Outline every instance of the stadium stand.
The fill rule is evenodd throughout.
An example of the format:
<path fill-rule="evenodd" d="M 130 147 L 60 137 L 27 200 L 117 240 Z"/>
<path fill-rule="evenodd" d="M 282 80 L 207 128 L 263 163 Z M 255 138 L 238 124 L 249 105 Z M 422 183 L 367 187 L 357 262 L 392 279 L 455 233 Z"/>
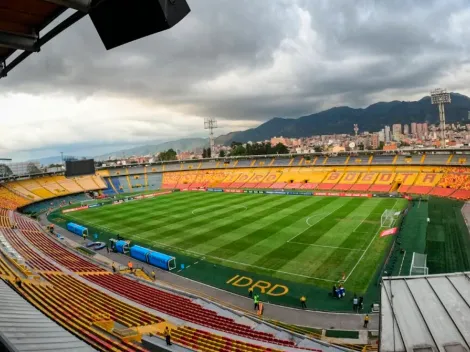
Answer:
<path fill-rule="evenodd" d="M 426 154 L 426 156 L 424 160 L 424 165 L 446 165 L 449 159 L 449 155 L 447 154 Z"/>
<path fill-rule="evenodd" d="M 2 185 L 0 185 L 0 207 L 2 208 L 9 209 L 13 210 L 28 204 L 32 201 L 18 195 L 14 192 L 6 188 Z"/>
<path fill-rule="evenodd" d="M 76 182 L 72 179 L 61 177 L 62 178 L 57 179 L 57 181 L 59 184 L 60 185 L 70 193 L 79 193 L 84 191 L 84 189 Z"/>
<path fill-rule="evenodd" d="M 409 172 L 405 172 L 403 173 L 397 173 L 395 179 L 395 183 L 398 187 L 398 192 L 405 193 L 406 193 L 410 192 L 410 188 L 414 183 L 417 178 L 418 174 L 418 173 Z"/>
<path fill-rule="evenodd" d="M 270 188 L 275 182 L 276 184 L 277 179 L 281 176 L 281 172 L 276 170 L 277 171 L 272 171 L 267 173 L 265 177 L 254 187 L 256 188 L 265 189 Z"/>
<path fill-rule="evenodd" d="M 443 174 L 433 173 L 420 173 L 417 177 L 415 183 L 408 189 L 408 193 L 417 194 L 426 194 L 430 193 L 433 188 L 437 185 Z"/>
<path fill-rule="evenodd" d="M 384 165 L 392 165 L 394 161 L 395 157 L 395 155 L 375 155 L 372 160 L 371 165 L 383 164 Z"/>
<path fill-rule="evenodd" d="M 236 188 L 257 188 L 257 185 L 266 177 L 269 172 L 270 171 L 265 169 L 261 169 L 259 170 L 254 170 L 254 171 L 251 177 L 243 184 Z"/>
<path fill-rule="evenodd" d="M 470 157 L 469 157 L 466 155 L 459 154 L 455 154 L 450 156 L 452 156 L 452 157 L 448 163 L 450 165 L 455 165 L 453 166 L 462 165 L 466 165 L 466 166 L 470 165 Z"/>
<path fill-rule="evenodd" d="M 181 170 L 181 164 L 179 163 L 171 163 L 167 164 L 163 164 L 163 170 L 166 171 L 176 171 Z"/>
<path fill-rule="evenodd" d="M 293 159 L 291 158 L 275 158 L 273 164 L 270 166 L 277 167 L 285 167 L 289 166 Z"/>
<path fill-rule="evenodd" d="M 149 174 L 147 175 L 147 179 L 146 188 L 149 190 L 156 190 L 162 188 L 162 174 L 160 173 L 158 174 Z"/>
<path fill-rule="evenodd" d="M 256 340 L 287 346 L 294 346 L 294 342 L 277 339 L 271 334 L 253 330 L 248 326 L 237 323 L 229 318 L 220 316 L 215 312 L 204 308 L 185 297 L 174 295 L 158 289 L 127 278 L 119 274 L 107 275 L 94 275 L 84 274 L 83 277 L 92 282 L 108 289 L 120 295 L 143 305 L 184 320 L 192 322 L 207 327 Z"/>
<path fill-rule="evenodd" d="M 129 177 L 127 176 L 120 176 L 118 177 L 117 177 L 119 184 L 119 192 L 126 193 L 131 193 L 132 191 L 132 189 L 129 181 Z"/>
<path fill-rule="evenodd" d="M 14 230 L 10 229 L 3 229 L 2 231 L 4 236 L 13 247 L 24 259 L 29 267 L 38 271 L 54 271 L 58 272 L 60 270 L 48 261 L 43 258 L 32 249 L 23 241 L 21 236 Z"/>
<path fill-rule="evenodd" d="M 0 280 L 0 331 L 2 336 L 0 343 L 2 351 L 14 351 L 23 352 L 27 351 L 42 352 L 61 352 L 65 351 L 84 352 L 92 352 L 96 350 L 79 339 L 68 331 L 61 327 L 25 300 L 13 287 L 13 286 L 5 281 Z"/>
<path fill-rule="evenodd" d="M 388 192 L 392 190 L 392 185 L 393 185 L 396 174 L 391 172 L 387 172 L 383 173 L 379 173 L 379 174 L 376 179 L 374 184 L 369 188 L 369 191 L 378 192 Z"/>
<path fill-rule="evenodd" d="M 350 190 L 353 191 L 360 191 L 360 192 L 369 190 L 369 189 L 374 183 L 378 176 L 378 172 L 365 172 L 360 174 L 356 183 L 351 186 Z"/>
<path fill-rule="evenodd" d="M 398 155 L 396 159 L 394 164 L 399 165 L 417 165 L 421 164 L 421 160 L 423 156 L 424 155 Z"/>
<path fill-rule="evenodd" d="M 358 180 L 361 174 L 357 172 L 346 172 L 339 182 L 332 188 L 335 190 L 339 190 L 346 191 L 350 189 Z"/>
<path fill-rule="evenodd" d="M 203 161 L 200 166 L 199 169 L 213 169 L 217 167 L 217 162 L 215 160 L 212 160 L 208 161 Z"/>
<path fill-rule="evenodd" d="M 163 174 L 162 185 L 162 189 L 174 189 L 178 183 L 179 180 L 181 176 L 181 173 L 177 172 L 171 172 L 169 173 L 165 173 Z"/>
<path fill-rule="evenodd" d="M 324 190 L 330 190 L 334 188 L 335 186 L 343 176 L 343 172 L 330 172 L 320 184 L 319 183 L 317 189 Z"/>
<path fill-rule="evenodd" d="M 136 166 L 132 167 L 128 167 L 127 170 L 127 174 L 132 175 L 137 175 L 144 174 L 146 171 L 144 167 L 140 166 Z"/>
<path fill-rule="evenodd" d="M 328 157 L 325 163 L 324 164 L 325 166 L 332 165 L 342 165 L 346 164 L 346 163 L 349 158 L 350 157 L 344 156 L 338 156 L 334 157 Z"/>

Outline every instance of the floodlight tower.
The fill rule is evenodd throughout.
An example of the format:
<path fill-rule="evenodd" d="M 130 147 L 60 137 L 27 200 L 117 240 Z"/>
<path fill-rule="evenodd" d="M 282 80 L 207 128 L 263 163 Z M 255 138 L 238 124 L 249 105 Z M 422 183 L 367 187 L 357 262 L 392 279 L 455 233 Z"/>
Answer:
<path fill-rule="evenodd" d="M 215 118 L 205 118 L 204 121 L 204 128 L 209 130 L 209 137 L 210 143 L 211 157 L 215 157 L 214 144 L 214 129 L 218 128 L 217 121 Z"/>
<path fill-rule="evenodd" d="M 442 147 L 444 148 L 446 147 L 445 134 L 445 111 L 444 104 L 448 104 L 452 102 L 451 101 L 450 92 L 449 94 L 446 89 L 439 88 L 431 91 L 431 101 L 433 105 L 438 105 L 439 111 L 440 125 L 441 133 Z"/>
<path fill-rule="evenodd" d="M 359 131 L 358 124 L 354 124 L 354 130 L 356 139 L 357 139 L 358 131 Z"/>

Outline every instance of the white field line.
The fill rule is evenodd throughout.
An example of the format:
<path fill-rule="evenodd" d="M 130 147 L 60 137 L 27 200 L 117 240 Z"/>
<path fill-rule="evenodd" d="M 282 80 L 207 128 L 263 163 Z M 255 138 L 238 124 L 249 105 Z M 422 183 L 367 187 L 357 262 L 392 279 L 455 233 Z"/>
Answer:
<path fill-rule="evenodd" d="M 399 277 L 401 274 L 401 273 L 404 261 L 406 254 L 406 250 L 403 255 L 402 261 L 400 267 L 398 275 Z"/>
<path fill-rule="evenodd" d="M 290 275 L 307 278 L 312 279 L 329 282 L 336 282 L 336 280 L 330 280 L 316 277 L 289 272 L 278 270 L 262 267 L 254 265 L 231 260 L 214 256 L 204 254 L 182 248 L 169 245 L 156 241 L 151 243 L 154 245 L 158 245 L 178 250 L 178 251 L 190 253 L 199 256 L 205 256 L 222 261 L 223 262 L 227 262 L 244 266 L 252 267 L 261 269 L 274 272 Z"/>
<path fill-rule="evenodd" d="M 302 234 L 316 224 L 325 218 L 330 215 L 337 210 L 341 208 L 345 204 L 341 204 L 338 208 L 336 208 L 330 212 L 325 214 L 324 216 L 320 216 L 324 214 L 319 214 L 308 217 L 307 216 L 306 222 L 309 226 L 288 240 L 287 243 L 292 241 L 294 239 Z M 315 218 L 319 217 L 318 218 L 315 223 L 311 224 L 310 225 L 309 219 L 316 217 Z"/>
<path fill-rule="evenodd" d="M 290 241 L 289 243 L 299 244 L 307 246 L 317 247 L 326 248 L 337 249 L 341 249 L 353 251 L 357 251 L 361 252 L 365 250 L 352 248 L 344 247 L 333 246 L 321 245 L 311 244 L 299 242 Z"/>
<path fill-rule="evenodd" d="M 346 282 L 359 264 L 362 260 L 364 256 L 376 238 L 378 234 L 382 227 L 380 227 L 377 232 L 375 232 L 371 240 L 361 256 L 356 263 L 344 281 L 345 284 Z M 393 209 L 394 209 L 398 201 L 398 198 L 392 208 Z M 393 227 L 395 220 L 392 224 Z"/>

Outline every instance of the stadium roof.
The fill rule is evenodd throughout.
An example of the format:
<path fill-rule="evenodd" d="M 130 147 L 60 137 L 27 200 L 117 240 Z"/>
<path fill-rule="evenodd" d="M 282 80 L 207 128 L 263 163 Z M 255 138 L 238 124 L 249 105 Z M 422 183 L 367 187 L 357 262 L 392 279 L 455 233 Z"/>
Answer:
<path fill-rule="evenodd" d="M 0 4 L 0 78 L 4 76 L 32 53 L 39 51 L 41 47 L 54 37 L 86 15 L 90 8 L 92 0 L 2 0 Z M 48 25 L 62 14 L 69 8 L 79 10 L 46 33 L 41 33 Z M 22 52 L 7 64 L 7 61 L 17 50 Z"/>
<path fill-rule="evenodd" d="M 67 351 L 88 352 L 95 351 L 94 349 L 58 325 L 43 314 L 20 296 L 2 280 L 0 280 L 0 349 L 4 344 L 8 351 L 20 352 L 25 351 L 46 351 L 51 352 L 55 351 L 60 352 Z"/>
<path fill-rule="evenodd" d="M 470 272 L 462 273 L 437 275 L 384 278 L 382 282 L 381 295 L 380 344 L 380 351 L 408 351 L 431 352 L 437 351 L 456 352 L 470 351 Z"/>

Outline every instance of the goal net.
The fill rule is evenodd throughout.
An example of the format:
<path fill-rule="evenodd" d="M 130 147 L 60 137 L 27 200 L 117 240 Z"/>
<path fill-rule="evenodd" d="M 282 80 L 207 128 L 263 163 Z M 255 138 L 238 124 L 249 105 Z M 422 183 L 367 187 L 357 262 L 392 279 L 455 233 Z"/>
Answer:
<path fill-rule="evenodd" d="M 410 276 L 413 275 L 428 275 L 429 273 L 427 265 L 427 256 L 428 255 L 419 253 L 413 252 L 412 260 L 410 270 Z"/>
<path fill-rule="evenodd" d="M 386 209 L 383 213 L 381 217 L 381 227 L 392 227 L 393 224 L 395 219 L 394 214 L 395 213 L 393 209 Z"/>

